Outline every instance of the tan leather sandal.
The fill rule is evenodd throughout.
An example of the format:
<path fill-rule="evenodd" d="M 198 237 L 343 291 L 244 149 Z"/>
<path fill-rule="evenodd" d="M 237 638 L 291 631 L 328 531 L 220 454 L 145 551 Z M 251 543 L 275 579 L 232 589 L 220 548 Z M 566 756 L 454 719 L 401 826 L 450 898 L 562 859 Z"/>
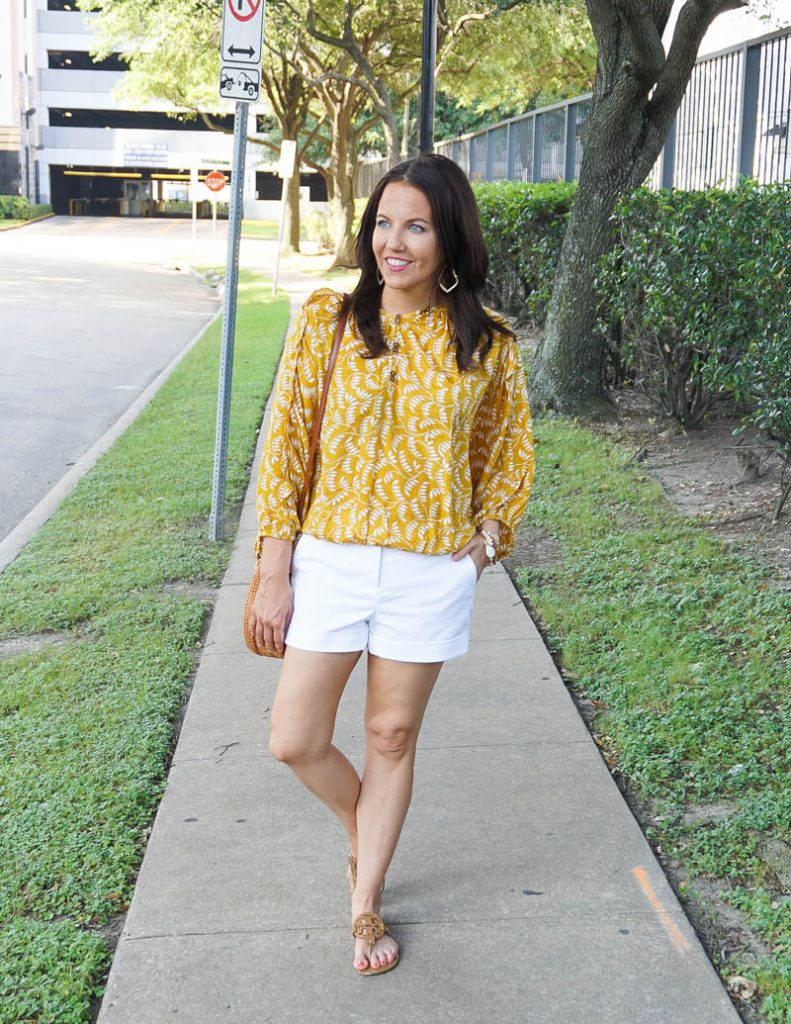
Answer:
<path fill-rule="evenodd" d="M 347 874 L 349 878 L 350 886 L 350 895 L 352 895 L 357 883 L 357 858 L 349 852 L 348 857 L 348 863 Z M 380 895 L 385 890 L 385 881 L 383 880 L 380 889 Z"/>
<path fill-rule="evenodd" d="M 370 965 L 370 954 L 376 942 L 385 934 L 390 934 L 388 927 L 380 916 L 373 912 L 364 912 L 356 917 L 352 924 L 352 934 L 355 939 L 359 938 L 367 940 L 369 947 L 369 966 L 364 969 L 354 968 L 359 975 L 369 975 L 387 972 L 396 966 L 399 960 L 398 954 L 393 962 L 374 967 Z"/>

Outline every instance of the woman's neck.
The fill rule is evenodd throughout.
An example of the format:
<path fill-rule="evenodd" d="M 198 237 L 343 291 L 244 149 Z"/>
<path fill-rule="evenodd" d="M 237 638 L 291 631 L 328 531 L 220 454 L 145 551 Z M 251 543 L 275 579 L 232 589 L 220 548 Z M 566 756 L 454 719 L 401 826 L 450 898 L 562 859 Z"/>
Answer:
<path fill-rule="evenodd" d="M 383 312 L 390 314 L 407 314 L 425 309 L 431 306 L 443 306 L 446 304 L 438 300 L 437 292 L 435 288 L 416 294 L 398 289 L 390 289 L 385 286 L 382 291 L 380 306 Z"/>

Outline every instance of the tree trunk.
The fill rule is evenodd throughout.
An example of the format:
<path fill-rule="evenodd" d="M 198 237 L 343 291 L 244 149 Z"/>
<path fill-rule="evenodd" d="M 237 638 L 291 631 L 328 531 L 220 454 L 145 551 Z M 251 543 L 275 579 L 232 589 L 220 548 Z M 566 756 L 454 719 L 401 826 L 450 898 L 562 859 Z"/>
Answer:
<path fill-rule="evenodd" d="M 562 413 L 578 413 L 594 417 L 612 415 L 612 410 L 604 395 L 603 381 L 605 348 L 604 341 L 595 331 L 596 314 L 595 271 L 598 260 L 611 246 L 609 218 L 624 187 L 624 179 L 619 175 L 606 176 L 583 160 L 578 188 L 562 247 L 544 332 L 536 356 L 530 382 L 530 396 L 533 409 L 553 409 Z M 627 147 L 622 138 L 615 143 Z M 591 130 L 596 130 L 591 118 Z"/>
<path fill-rule="evenodd" d="M 402 119 L 401 149 L 400 156 L 401 160 L 404 161 L 408 159 L 409 155 L 410 115 L 410 100 L 408 96 L 404 100 Z"/>
<path fill-rule="evenodd" d="M 297 253 L 300 251 L 300 184 L 299 167 L 295 165 L 295 172 L 289 180 L 286 196 L 286 201 L 283 254 Z"/>
<path fill-rule="evenodd" d="M 335 249 L 335 258 L 331 269 L 353 267 L 356 263 L 353 234 L 354 206 L 354 177 L 356 157 L 356 148 L 353 132 L 351 109 L 347 102 L 337 106 L 333 122 L 333 133 L 330 160 L 332 183 L 329 200 L 330 211 L 334 227 Z"/>
<path fill-rule="evenodd" d="M 351 174 L 347 172 L 336 177 L 334 184 L 334 194 L 330 206 L 335 228 L 335 257 L 331 269 L 355 267 L 356 261 L 353 231 L 354 209 L 354 197 L 353 180 Z"/>
<path fill-rule="evenodd" d="M 577 192 L 561 251 L 543 336 L 539 345 L 530 382 L 531 403 L 534 410 L 551 408 L 564 414 L 614 415 L 603 388 L 606 339 L 595 331 L 596 301 L 594 286 L 597 261 L 611 246 L 609 219 L 620 196 L 645 180 L 661 151 L 669 127 L 687 87 L 701 39 L 718 13 L 741 5 L 739 0 L 688 0 L 681 12 L 667 58 L 660 40 L 670 11 L 670 0 L 618 0 L 586 0 L 598 48 L 598 64 Z"/>
<path fill-rule="evenodd" d="M 380 118 L 385 138 L 386 148 L 386 154 L 389 166 L 394 166 L 398 159 L 398 130 L 395 117 L 391 110 L 386 111 L 388 112 L 382 114 Z"/>

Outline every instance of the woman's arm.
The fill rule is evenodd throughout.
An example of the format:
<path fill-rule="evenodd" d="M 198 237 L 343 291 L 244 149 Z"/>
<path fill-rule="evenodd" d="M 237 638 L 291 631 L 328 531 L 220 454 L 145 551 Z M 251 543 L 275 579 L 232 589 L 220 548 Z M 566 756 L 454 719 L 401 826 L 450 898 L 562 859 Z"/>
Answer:
<path fill-rule="evenodd" d="M 473 519 L 477 528 L 489 528 L 498 538 L 497 557 L 502 559 L 513 549 L 516 530 L 526 508 L 534 474 L 534 459 L 532 425 L 523 360 L 515 339 L 507 336 L 498 355 L 498 363 L 474 420 L 470 442 L 470 457 Z"/>

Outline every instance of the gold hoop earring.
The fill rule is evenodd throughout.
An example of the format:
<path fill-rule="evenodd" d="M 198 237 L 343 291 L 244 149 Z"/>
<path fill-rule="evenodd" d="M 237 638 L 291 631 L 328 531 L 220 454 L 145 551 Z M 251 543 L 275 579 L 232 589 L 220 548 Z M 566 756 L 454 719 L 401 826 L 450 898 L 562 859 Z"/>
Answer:
<path fill-rule="evenodd" d="M 439 286 L 444 293 L 448 294 L 454 290 L 459 284 L 459 279 L 455 269 L 451 269 L 451 273 L 453 274 L 454 280 L 453 284 L 449 287 L 447 287 L 443 284 L 441 280 L 438 281 Z"/>
<path fill-rule="evenodd" d="M 384 278 L 380 271 L 378 267 L 376 269 L 376 276 L 377 282 L 380 286 L 384 284 Z"/>

